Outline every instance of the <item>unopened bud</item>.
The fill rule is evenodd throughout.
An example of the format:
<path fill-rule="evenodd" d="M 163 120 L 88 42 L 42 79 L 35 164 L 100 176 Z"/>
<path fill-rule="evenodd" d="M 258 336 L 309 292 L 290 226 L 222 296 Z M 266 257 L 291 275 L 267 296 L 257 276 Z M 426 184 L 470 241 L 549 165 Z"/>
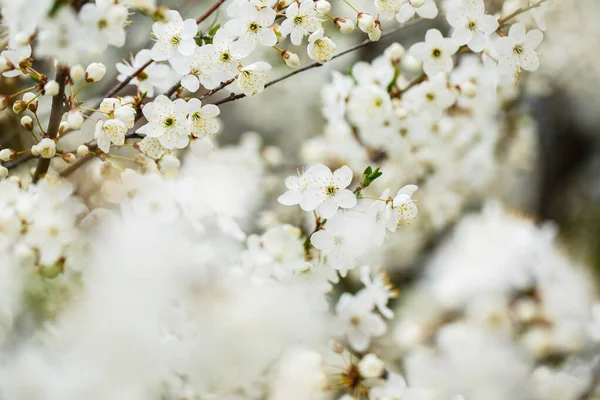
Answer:
<path fill-rule="evenodd" d="M 71 67 L 70 70 L 70 76 L 73 81 L 78 81 L 84 78 L 85 74 L 85 71 L 82 65 L 78 64 L 76 65 Z"/>
<path fill-rule="evenodd" d="M 88 82 L 97 82 L 101 80 L 105 76 L 106 72 L 106 66 L 101 63 L 92 63 L 87 67 L 85 74 L 85 80 Z"/>
<path fill-rule="evenodd" d="M 168 155 L 163 156 L 159 163 L 159 167 L 161 172 L 166 176 L 174 176 L 179 169 L 181 165 L 180 160 L 176 157 L 172 155 L 166 154 Z"/>
<path fill-rule="evenodd" d="M 465 83 L 460 85 L 460 91 L 463 96 L 470 98 L 474 98 L 477 94 L 477 86 L 471 82 L 467 82 Z"/>
<path fill-rule="evenodd" d="M 148 165 L 149 158 L 141 154 L 139 154 L 134 157 L 134 163 L 137 165 L 141 167 L 146 167 L 144 166 Z"/>
<path fill-rule="evenodd" d="M 81 112 L 77 109 L 72 109 L 67 113 L 67 117 L 66 119 L 71 129 L 76 130 L 80 129 L 84 122 L 84 118 Z"/>
<path fill-rule="evenodd" d="M 23 94 L 23 101 L 27 104 L 27 108 L 31 111 L 35 113 L 37 111 L 38 107 L 38 97 L 34 94 L 30 92 Z"/>
<path fill-rule="evenodd" d="M 294 69 L 300 66 L 300 61 L 299 57 L 296 53 L 285 50 L 281 52 L 281 55 L 287 66 Z"/>
<path fill-rule="evenodd" d="M 8 177 L 9 173 L 9 171 L 6 167 L 2 166 L 0 166 L 0 179 L 4 179 Z"/>
<path fill-rule="evenodd" d="M 21 100 L 17 100 L 13 105 L 12 109 L 16 114 L 20 114 L 25 111 L 27 107 L 27 103 L 25 101 Z"/>
<path fill-rule="evenodd" d="M 379 41 L 382 35 L 382 29 L 381 24 L 379 20 L 375 20 L 374 25 L 375 23 L 375 25 L 372 31 L 368 33 L 368 36 L 371 41 L 376 42 L 374 41 Z"/>
<path fill-rule="evenodd" d="M 348 19 L 344 17 L 339 17 L 334 19 L 334 22 L 337 27 L 341 33 L 346 34 L 352 33 L 353 32 L 355 28 L 354 23 L 353 23 Z"/>
<path fill-rule="evenodd" d="M 4 72 L 12 69 L 12 66 L 10 62 L 5 57 L 1 56 L 0 57 L 0 72 Z"/>
<path fill-rule="evenodd" d="M 89 153 L 89 147 L 85 145 L 80 145 L 77 149 L 77 154 L 81 157 L 86 157 Z"/>
<path fill-rule="evenodd" d="M 10 149 L 4 149 L 0 151 L 0 161 L 4 161 L 5 162 L 11 160 L 15 158 L 17 154 L 14 150 Z"/>
<path fill-rule="evenodd" d="M 51 80 L 44 86 L 44 90 L 46 95 L 49 96 L 54 96 L 58 95 L 59 91 L 59 85 L 56 81 L 52 80 Z"/>
<path fill-rule="evenodd" d="M 8 107 L 9 103 L 9 97 L 7 96 L 0 96 L 0 111 L 2 111 Z"/>
<path fill-rule="evenodd" d="M 70 128 L 70 126 L 68 122 L 66 121 L 62 121 L 59 126 L 59 135 L 61 135 L 68 131 Z"/>
<path fill-rule="evenodd" d="M 33 145 L 30 150 L 32 156 L 37 158 L 38 157 L 40 156 L 40 152 L 37 145 Z"/>
<path fill-rule="evenodd" d="M 72 153 L 65 153 L 62 155 L 62 159 L 68 164 L 73 164 L 76 160 L 77 159 L 75 155 Z"/>
<path fill-rule="evenodd" d="M 392 64 L 396 64 L 400 62 L 405 53 L 405 49 L 401 44 L 397 43 L 394 43 L 384 50 L 384 55 L 390 60 Z"/>
<path fill-rule="evenodd" d="M 357 24 L 360 30 L 366 33 L 370 33 L 375 27 L 375 21 L 373 17 L 369 14 L 367 13 L 359 13 L 357 17 Z"/>
<path fill-rule="evenodd" d="M 318 14 L 323 15 L 329 13 L 331 9 L 331 4 L 326 0 L 317 0 L 315 3 L 315 8 Z"/>
<path fill-rule="evenodd" d="M 46 158 L 48 159 L 54 157 L 56 153 L 56 145 L 54 141 L 52 139 L 48 138 L 43 138 L 37 145 L 39 151 L 42 158 Z"/>
<path fill-rule="evenodd" d="M 32 118 L 28 116 L 23 116 L 25 117 L 22 117 L 20 122 L 23 127 L 24 128 L 28 131 L 32 131 L 34 127 L 33 119 Z"/>
<path fill-rule="evenodd" d="M 377 378 L 383 375 L 385 368 L 385 363 L 374 354 L 370 353 L 362 358 L 358 365 L 360 375 L 364 378 Z"/>

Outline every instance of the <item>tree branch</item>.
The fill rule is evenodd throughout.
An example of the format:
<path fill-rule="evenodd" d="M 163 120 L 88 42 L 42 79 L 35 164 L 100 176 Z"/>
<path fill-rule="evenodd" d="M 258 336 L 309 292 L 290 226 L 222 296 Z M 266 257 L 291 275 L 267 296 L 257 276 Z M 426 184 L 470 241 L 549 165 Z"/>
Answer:
<path fill-rule="evenodd" d="M 270 82 L 265 85 L 265 89 L 302 72 L 315 68 L 321 67 L 323 64 L 315 62 L 315 63 L 304 66 Z M 334 55 L 329 62 L 345 55 L 378 42 L 373 42 L 368 39 L 341 52 Z M 380 40 L 387 38 L 422 21 L 420 18 L 413 21 L 384 34 L 382 36 Z M 212 104 L 218 105 L 234 101 L 246 97 L 243 93 L 235 94 L 231 93 L 229 97 L 218 101 Z"/>
<path fill-rule="evenodd" d="M 508 22 L 508 21 L 525 12 L 535 8 L 539 7 L 548 0 L 540 0 L 539 2 L 535 3 L 532 5 L 524 8 L 520 8 L 515 11 L 507 16 L 502 18 L 498 21 L 500 26 L 502 26 Z"/>
<path fill-rule="evenodd" d="M 64 96 L 67 74 L 67 68 L 58 65 L 55 79 L 59 86 L 59 93 L 53 97 L 52 102 L 50 118 L 46 132 L 48 137 L 54 140 L 57 137 L 59 128 L 64 111 Z M 40 158 L 33 176 L 33 183 L 35 183 L 47 173 L 51 159 L 44 158 Z"/>
<path fill-rule="evenodd" d="M 205 13 L 195 20 L 198 25 L 201 23 L 207 18 L 221 6 L 226 0 L 217 0 Z"/>

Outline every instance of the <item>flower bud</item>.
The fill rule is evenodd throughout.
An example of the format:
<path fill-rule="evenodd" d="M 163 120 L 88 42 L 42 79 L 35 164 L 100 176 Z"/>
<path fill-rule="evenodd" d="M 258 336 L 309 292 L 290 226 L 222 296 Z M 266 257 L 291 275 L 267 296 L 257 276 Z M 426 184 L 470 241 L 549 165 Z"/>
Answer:
<path fill-rule="evenodd" d="M 76 130 L 80 129 L 84 122 L 84 118 L 81 112 L 77 109 L 72 109 L 67 113 L 67 117 L 66 120 L 68 123 L 70 128 Z"/>
<path fill-rule="evenodd" d="M 62 159 L 68 164 L 73 164 L 76 160 L 76 156 L 72 153 L 66 153 L 62 155 Z"/>
<path fill-rule="evenodd" d="M 27 104 L 27 108 L 31 111 L 35 113 L 37 111 L 38 107 L 38 100 L 37 96 L 30 92 L 23 94 L 23 101 Z"/>
<path fill-rule="evenodd" d="M 27 103 L 26 102 L 22 100 L 17 100 L 13 105 L 12 111 L 16 113 L 16 114 L 20 114 L 25 111 L 27 107 Z"/>
<path fill-rule="evenodd" d="M 9 171 L 6 167 L 2 166 L 0 166 L 0 179 L 4 179 L 8 177 L 9 173 Z"/>
<path fill-rule="evenodd" d="M 37 145 L 39 151 L 42 158 L 46 158 L 48 159 L 54 157 L 56 153 L 56 145 L 54 141 L 52 139 L 48 138 L 43 138 Z"/>
<path fill-rule="evenodd" d="M 393 63 L 391 64 L 396 64 L 401 60 L 405 53 L 405 49 L 401 44 L 397 43 L 394 43 L 384 50 L 384 55 Z"/>
<path fill-rule="evenodd" d="M 381 24 L 379 20 L 375 20 L 374 25 L 375 23 L 375 25 L 372 31 L 368 33 L 368 36 L 370 40 L 374 42 L 380 40 L 382 33 L 382 29 Z"/>
<path fill-rule="evenodd" d="M 285 50 L 281 52 L 281 55 L 287 66 L 291 68 L 295 68 L 299 67 L 300 63 L 300 61 L 299 57 L 296 53 Z"/>
<path fill-rule="evenodd" d="M 77 149 L 77 154 L 81 157 L 86 157 L 89 153 L 89 147 L 85 145 L 80 145 Z"/>
<path fill-rule="evenodd" d="M 408 0 L 408 1 L 412 7 L 417 8 L 422 7 L 425 2 L 425 0 Z"/>
<path fill-rule="evenodd" d="M 360 30 L 366 33 L 370 33 L 375 27 L 375 21 L 373 17 L 369 14 L 367 13 L 359 13 L 357 19 L 357 24 Z"/>
<path fill-rule="evenodd" d="M 56 278 L 57 276 L 63 272 L 64 266 L 64 261 L 58 261 L 51 265 L 39 265 L 38 272 L 43 278 L 50 279 Z"/>
<path fill-rule="evenodd" d="M 86 82 L 97 82 L 101 80 L 105 76 L 106 72 L 106 66 L 101 63 L 92 63 L 87 67 L 85 74 L 85 78 Z"/>
<path fill-rule="evenodd" d="M 25 117 L 22 117 L 20 122 L 23 127 L 24 128 L 28 131 L 32 131 L 34 126 L 32 117 L 27 116 L 23 116 Z"/>
<path fill-rule="evenodd" d="M 168 155 L 163 156 L 159 163 L 159 167 L 161 172 L 166 176 L 172 176 L 176 174 L 181 165 L 180 160 L 176 157 L 172 155 L 166 154 Z"/>
<path fill-rule="evenodd" d="M 470 98 L 474 98 L 477 94 L 477 86 L 471 82 L 467 82 L 465 83 L 460 85 L 460 91 L 463 96 Z"/>
<path fill-rule="evenodd" d="M 48 82 L 47 83 L 44 87 L 45 94 L 48 96 L 54 96 L 58 95 L 59 91 L 59 85 L 56 81 L 52 80 Z"/>
<path fill-rule="evenodd" d="M 84 78 L 85 74 L 85 71 L 82 65 L 78 64 L 76 65 L 71 67 L 70 70 L 70 76 L 73 81 L 78 81 Z"/>
<path fill-rule="evenodd" d="M 70 126 L 68 122 L 66 121 L 62 121 L 59 126 L 59 130 L 58 132 L 60 136 L 70 129 Z"/>
<path fill-rule="evenodd" d="M 0 161 L 4 161 L 5 162 L 11 160 L 15 158 L 17 154 L 14 150 L 10 149 L 4 149 L 0 151 Z"/>
<path fill-rule="evenodd" d="M 9 101 L 9 97 L 7 96 L 0 96 L 0 111 L 2 111 L 8 107 Z"/>
<path fill-rule="evenodd" d="M 20 46 L 25 46 L 31 43 L 33 37 L 26 33 L 21 32 L 15 35 L 15 43 Z"/>
<path fill-rule="evenodd" d="M 37 145 L 33 145 L 30 150 L 32 156 L 37 158 L 38 157 L 40 156 L 40 152 Z"/>
<path fill-rule="evenodd" d="M 331 9 L 331 4 L 326 0 L 317 0 L 315 3 L 315 8 L 318 14 L 323 15 L 329 13 Z"/>
<path fill-rule="evenodd" d="M 12 69 L 12 67 L 10 63 L 5 57 L 1 56 L 0 57 L 0 72 L 4 72 Z"/>
<path fill-rule="evenodd" d="M 385 365 L 383 361 L 378 358 L 375 354 L 369 353 L 362 358 L 358 365 L 360 375 L 364 378 L 376 378 L 382 376 L 385 370 Z"/>
<path fill-rule="evenodd" d="M 353 23 L 348 19 L 344 17 L 339 17 L 334 19 L 334 22 L 337 27 L 341 33 L 346 34 L 352 33 L 353 32 L 355 28 L 354 23 Z"/>

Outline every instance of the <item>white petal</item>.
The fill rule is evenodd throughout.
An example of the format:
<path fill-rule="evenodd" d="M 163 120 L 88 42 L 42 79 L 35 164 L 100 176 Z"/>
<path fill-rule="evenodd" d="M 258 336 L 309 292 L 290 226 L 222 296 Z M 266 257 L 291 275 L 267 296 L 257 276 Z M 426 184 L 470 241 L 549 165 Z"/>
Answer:
<path fill-rule="evenodd" d="M 302 193 L 298 191 L 294 191 L 290 190 L 279 196 L 278 201 L 279 203 L 283 205 L 290 206 L 300 204 L 300 203 L 302 199 Z"/>
<path fill-rule="evenodd" d="M 333 173 L 333 178 L 339 187 L 340 188 L 346 188 L 351 183 L 353 175 L 352 171 L 348 166 L 344 165 Z"/>
<path fill-rule="evenodd" d="M 334 197 L 335 202 L 342 208 L 351 208 L 357 205 L 357 201 L 356 196 L 352 191 L 345 189 L 337 191 Z"/>
<path fill-rule="evenodd" d="M 319 205 L 317 209 L 322 218 L 328 219 L 333 217 L 337 212 L 338 208 L 338 205 L 334 199 L 334 198 L 331 197 L 329 198 Z"/>
<path fill-rule="evenodd" d="M 333 246 L 333 238 L 327 230 L 322 230 L 317 232 L 316 232 L 310 237 L 310 241 L 313 246 L 319 250 L 326 251 L 330 250 Z"/>
<path fill-rule="evenodd" d="M 428 0 L 420 7 L 416 9 L 416 13 L 423 18 L 427 19 L 431 19 L 435 18 L 438 14 L 438 10 L 436 5 L 434 1 L 430 1 Z"/>
<path fill-rule="evenodd" d="M 308 211 L 312 211 L 316 209 L 320 204 L 326 200 L 327 195 L 321 189 L 319 185 L 315 185 L 308 188 L 304 191 L 300 205 L 303 210 Z"/>

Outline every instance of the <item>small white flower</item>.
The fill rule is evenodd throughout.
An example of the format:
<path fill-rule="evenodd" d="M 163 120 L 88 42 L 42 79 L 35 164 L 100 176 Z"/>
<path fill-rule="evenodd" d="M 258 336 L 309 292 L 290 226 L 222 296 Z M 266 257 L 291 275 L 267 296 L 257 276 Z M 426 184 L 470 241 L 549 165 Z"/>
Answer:
<path fill-rule="evenodd" d="M 180 14 L 174 10 L 167 11 L 167 22 L 155 22 L 152 28 L 152 33 L 157 40 L 151 50 L 152 59 L 156 61 L 162 61 L 167 60 L 178 54 L 186 56 L 191 55 L 196 47 L 195 37 L 197 33 L 198 28 L 195 20 L 191 19 L 183 21 Z"/>
<path fill-rule="evenodd" d="M 485 14 L 485 6 L 483 0 L 471 0 L 467 9 L 456 8 L 449 11 L 446 16 L 449 23 L 454 29 L 452 39 L 459 45 L 467 45 L 473 52 L 482 52 L 486 43 L 486 38 L 497 29 L 499 25 L 496 17 Z"/>
<path fill-rule="evenodd" d="M 365 378 L 377 378 L 383 375 L 385 370 L 385 366 L 384 362 L 380 359 L 373 353 L 369 353 L 364 356 L 359 363 L 358 368 L 361 376 Z"/>
<path fill-rule="evenodd" d="M 219 125 L 216 118 L 221 112 L 217 106 L 210 104 L 203 106 L 199 99 L 193 98 L 188 101 L 188 105 L 189 119 L 191 127 L 191 134 L 195 137 L 202 137 L 217 133 L 219 129 Z"/>
<path fill-rule="evenodd" d="M 240 72 L 236 78 L 236 82 L 241 92 L 248 96 L 252 96 L 263 91 L 265 86 L 268 81 L 268 74 L 272 66 L 265 62 L 260 61 L 244 67 L 240 68 Z"/>
<path fill-rule="evenodd" d="M 106 121 L 101 120 L 96 124 L 95 131 L 95 137 L 99 149 L 106 153 L 110 151 L 111 143 L 117 146 L 121 146 L 124 144 L 125 136 L 127 132 L 127 127 L 122 121 L 115 119 L 110 119 Z"/>
<path fill-rule="evenodd" d="M 458 45 L 448 38 L 444 38 L 440 31 L 436 29 L 429 29 L 426 34 L 424 42 L 417 43 L 412 46 L 409 51 L 414 58 L 423 63 L 423 70 L 429 77 L 433 77 L 441 72 L 448 73 L 452 70 L 453 66 L 452 56 L 458 51 Z"/>
<path fill-rule="evenodd" d="M 388 20 L 393 19 L 400 10 L 402 6 L 402 0 L 375 0 L 375 4 L 380 20 Z"/>
<path fill-rule="evenodd" d="M 192 55 L 188 56 L 176 56 L 171 59 L 171 65 L 176 72 L 184 76 L 181 80 L 181 85 L 194 94 L 199 89 L 201 84 L 207 89 L 215 89 L 220 83 L 221 75 L 216 67 L 216 59 L 217 55 L 215 47 L 211 45 L 200 46 L 196 47 Z"/>
<path fill-rule="evenodd" d="M 419 17 L 427 19 L 431 19 L 435 18 L 438 14 L 438 10 L 434 0 L 404 0 L 396 17 L 400 23 L 404 23 L 411 19 L 416 13 Z"/>
<path fill-rule="evenodd" d="M 56 144 L 53 139 L 47 138 L 43 138 L 37 145 L 40 155 L 42 158 L 46 158 L 48 159 L 54 157 L 56 153 Z"/>
<path fill-rule="evenodd" d="M 336 47 L 335 43 L 329 38 L 323 36 L 324 32 L 321 28 L 319 30 L 313 33 L 309 37 L 309 43 L 307 47 L 307 51 L 310 58 L 320 63 L 323 63 L 331 59 L 335 51 Z"/>
<path fill-rule="evenodd" d="M 317 30 L 321 29 L 321 21 L 318 17 L 313 0 L 304 0 L 301 2 L 295 1 L 286 9 L 286 19 L 281 25 L 280 30 L 283 36 L 290 35 L 291 41 L 294 45 L 301 45 L 303 37 L 309 35 Z"/>
<path fill-rule="evenodd" d="M 414 200 L 412 198 L 412 194 L 419 188 L 415 185 L 407 185 L 399 190 L 397 194 L 393 200 L 393 205 L 395 209 L 399 215 L 399 220 L 409 223 L 417 217 L 418 209 L 416 205 Z"/>
<path fill-rule="evenodd" d="M 95 3 L 87 3 L 80 9 L 79 17 L 85 25 L 87 29 L 90 29 L 92 34 L 100 38 L 107 43 L 117 47 L 122 47 L 125 43 L 125 32 L 124 27 L 128 17 L 128 11 L 126 7 L 111 0 L 96 0 Z"/>
<path fill-rule="evenodd" d="M 393 311 L 387 307 L 387 304 L 390 299 L 398 297 L 398 292 L 394 287 L 385 271 L 379 271 L 371 279 L 371 271 L 369 267 L 363 266 L 360 271 L 360 277 L 361 281 L 365 287 L 363 290 L 371 299 L 374 305 L 380 313 L 388 319 L 392 319 L 394 315 Z"/>
<path fill-rule="evenodd" d="M 142 140 L 137 143 L 138 148 L 145 154 L 149 157 L 153 159 L 157 160 L 164 156 L 168 151 L 160 142 L 157 138 L 148 137 L 144 137 Z"/>
<path fill-rule="evenodd" d="M 32 51 L 31 46 L 27 45 L 19 48 L 6 50 L 1 53 L 0 56 L 5 58 L 6 62 L 6 66 L 7 70 L 2 73 L 4 77 L 15 77 L 27 73 L 26 71 L 21 69 L 21 63 L 30 57 L 31 57 Z"/>
<path fill-rule="evenodd" d="M 372 304 L 367 295 L 363 292 L 359 292 L 356 296 L 346 293 L 342 294 L 335 308 L 339 325 L 343 334 L 347 337 L 349 345 L 355 350 L 361 352 L 366 350 L 369 346 L 371 337 L 375 337 L 383 335 L 386 330 L 386 325 L 383 319 L 378 315 L 372 311 Z"/>
<path fill-rule="evenodd" d="M 495 48 L 498 54 L 498 69 L 503 73 L 513 75 L 520 73 L 521 68 L 528 71 L 534 71 L 538 69 L 539 65 L 539 58 L 536 49 L 543 39 L 543 34 L 539 29 L 534 29 L 527 32 L 523 23 L 517 23 L 511 26 L 508 36 L 499 38 L 495 43 Z"/>
<path fill-rule="evenodd" d="M 224 81 L 236 77 L 240 61 L 244 58 L 249 55 L 253 48 L 251 44 L 247 42 L 236 41 L 234 36 L 232 35 L 224 29 L 220 29 L 216 34 L 213 40 L 213 45 L 203 46 L 211 49 L 214 53 L 213 58 L 213 62 L 220 76 L 220 81 Z"/>
<path fill-rule="evenodd" d="M 240 3 L 238 11 L 239 17 L 231 20 L 226 23 L 224 28 L 233 34 L 239 37 L 239 41 L 250 43 L 253 47 L 259 44 L 270 47 L 274 46 L 277 42 L 277 37 L 272 27 L 276 16 L 276 12 L 273 8 L 267 7 L 258 9 L 253 5 L 245 1 Z"/>
<path fill-rule="evenodd" d="M 318 164 L 308 169 L 307 173 L 313 178 L 315 182 L 310 184 L 303 193 L 302 200 L 300 204 L 301 208 L 306 211 L 310 211 L 317 210 L 323 218 L 327 219 L 333 217 L 336 213 L 339 207 L 344 208 L 352 208 L 357 204 L 356 195 L 351 191 L 346 189 L 351 183 L 353 174 L 351 169 L 347 166 L 343 166 L 332 173 L 329 168 L 322 164 Z"/>
<path fill-rule="evenodd" d="M 158 138 L 162 146 L 168 149 L 179 148 L 184 148 L 189 142 L 190 128 L 190 124 L 187 118 L 188 112 L 188 105 L 185 100 L 179 99 L 172 101 L 166 96 L 160 94 L 153 102 L 146 104 L 142 110 L 144 115 L 149 122 L 136 131 L 149 137 Z"/>
<path fill-rule="evenodd" d="M 169 66 L 161 64 L 152 63 L 128 83 L 132 85 L 138 86 L 140 93 L 147 93 L 147 97 L 154 97 L 155 88 L 160 89 L 166 88 L 165 82 L 168 82 L 168 76 L 170 71 Z M 147 49 L 143 49 L 131 58 L 131 63 L 117 63 L 116 67 L 119 73 L 117 80 L 123 82 L 151 60 L 151 52 Z"/>

